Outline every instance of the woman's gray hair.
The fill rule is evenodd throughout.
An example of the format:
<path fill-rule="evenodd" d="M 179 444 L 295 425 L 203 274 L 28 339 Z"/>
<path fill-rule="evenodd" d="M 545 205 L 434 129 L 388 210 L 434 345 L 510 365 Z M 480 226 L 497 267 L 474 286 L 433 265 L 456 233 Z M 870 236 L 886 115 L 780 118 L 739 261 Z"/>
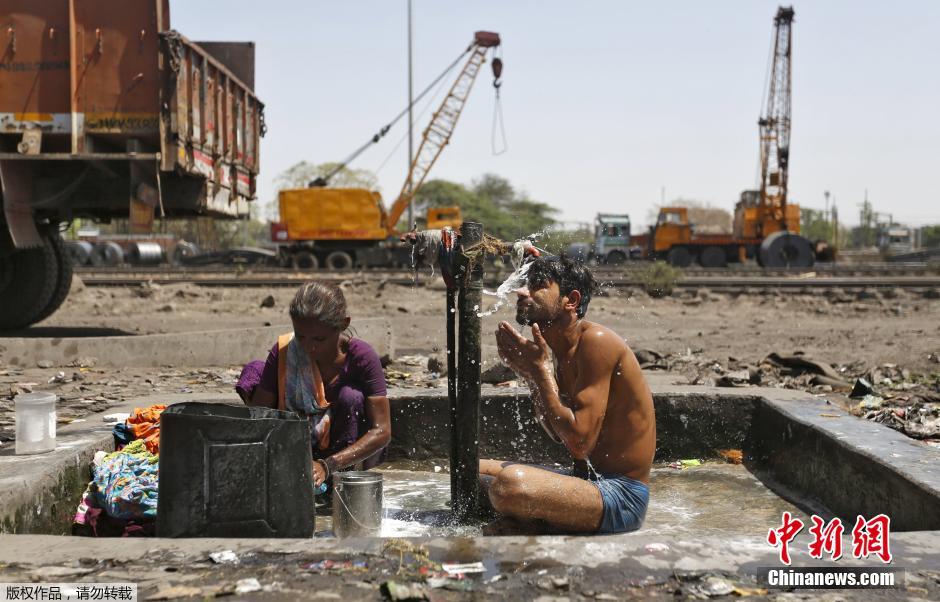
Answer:
<path fill-rule="evenodd" d="M 292 319 L 314 319 L 336 330 L 343 330 L 345 326 L 345 320 L 347 316 L 347 304 L 342 290 L 334 284 L 315 281 L 310 281 L 300 287 L 290 305 L 289 314 Z"/>

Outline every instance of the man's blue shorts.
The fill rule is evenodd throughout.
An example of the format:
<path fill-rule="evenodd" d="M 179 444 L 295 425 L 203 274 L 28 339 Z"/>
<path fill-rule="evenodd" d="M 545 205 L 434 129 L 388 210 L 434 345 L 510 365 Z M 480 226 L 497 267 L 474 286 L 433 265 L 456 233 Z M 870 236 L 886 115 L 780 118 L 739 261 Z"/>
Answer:
<path fill-rule="evenodd" d="M 649 501 L 649 489 L 646 484 L 628 477 L 614 473 L 599 473 L 597 478 L 590 481 L 597 487 L 601 495 L 603 503 L 603 517 L 597 533 L 602 534 L 622 533 L 639 529 L 645 517 Z"/>

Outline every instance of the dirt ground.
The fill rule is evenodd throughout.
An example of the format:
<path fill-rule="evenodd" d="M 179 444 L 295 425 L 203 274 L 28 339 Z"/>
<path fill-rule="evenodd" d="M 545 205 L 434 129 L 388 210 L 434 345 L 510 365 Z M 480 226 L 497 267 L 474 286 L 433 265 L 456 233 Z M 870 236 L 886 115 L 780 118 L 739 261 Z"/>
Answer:
<path fill-rule="evenodd" d="M 611 288 L 591 302 L 588 317 L 619 332 L 634 349 L 648 349 L 664 354 L 696 353 L 723 363 L 730 357 L 755 364 L 772 352 L 789 354 L 800 351 L 818 360 L 837 365 L 860 362 L 872 367 L 890 362 L 922 374 L 940 371 L 940 301 L 896 289 L 880 292 L 870 288 L 856 293 L 839 292 L 805 295 L 786 292 L 732 295 L 705 290 L 687 291 L 665 299 L 652 299 L 636 290 Z M 33 329 L 35 334 L 48 336 L 182 332 L 279 324 L 290 325 L 286 310 L 295 290 L 288 288 L 208 288 L 188 284 L 126 288 L 81 288 L 73 293 L 57 313 Z M 445 292 L 437 280 L 415 286 L 385 285 L 376 277 L 354 277 L 343 284 L 354 326 L 356 317 L 384 316 L 391 320 L 399 353 L 432 352 L 443 346 Z M 514 298 L 495 314 L 484 319 L 484 335 L 494 332 L 499 320 L 514 320 Z M 484 309 L 490 309 L 497 298 L 484 296 Z M 266 296 L 273 296 L 273 307 L 260 307 Z M 492 352 L 492 337 L 483 343 Z"/>
<path fill-rule="evenodd" d="M 763 360 L 773 353 L 788 357 L 798 353 L 833 367 L 831 374 L 851 386 L 859 375 L 875 381 L 876 397 L 865 402 L 848 401 L 846 387 L 834 387 L 844 406 L 860 415 L 881 410 L 882 398 L 924 413 L 928 429 L 940 429 L 940 301 L 900 290 L 823 291 L 812 295 L 776 291 L 735 295 L 705 290 L 682 291 L 671 297 L 657 300 L 631 289 L 609 288 L 591 302 L 587 318 L 608 326 L 623 336 L 647 368 L 663 368 L 679 374 L 691 384 L 786 386 L 821 393 L 833 393 L 833 386 Z M 271 325 L 291 326 L 287 312 L 294 288 L 216 288 L 189 284 L 116 288 L 86 287 L 78 282 L 62 308 L 46 321 L 15 336 L 61 337 L 184 332 Z M 237 378 L 239 366 L 172 366 L 160 369 L 105 369 L 94 366 L 0 367 L 0 443 L 12 440 L 12 395 L 31 388 L 54 389 L 61 398 L 59 421 L 66 422 L 108 407 L 110 402 L 163 393 L 214 392 L 230 394 Z M 357 317 L 383 316 L 391 320 L 397 351 L 386 371 L 391 386 L 406 387 L 442 386 L 442 370 L 427 369 L 428 357 L 443 361 L 445 291 L 439 279 L 422 274 L 417 285 L 407 286 L 384 283 L 378 275 L 352 277 L 343 284 L 354 328 Z M 514 298 L 484 321 L 484 370 L 493 369 L 484 380 L 495 383 L 513 379 L 512 374 L 499 369 L 492 335 L 499 320 L 514 321 Z M 484 310 L 491 309 L 498 299 L 484 295 Z M 899 422 L 892 413 L 874 420 Z M 264 358 L 267 349 L 256 349 L 257 358 Z"/>

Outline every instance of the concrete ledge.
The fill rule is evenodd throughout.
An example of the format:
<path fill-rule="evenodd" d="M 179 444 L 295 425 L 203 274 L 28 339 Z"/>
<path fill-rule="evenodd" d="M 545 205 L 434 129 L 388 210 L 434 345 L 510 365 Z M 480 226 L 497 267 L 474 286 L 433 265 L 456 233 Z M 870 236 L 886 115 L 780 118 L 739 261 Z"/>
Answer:
<path fill-rule="evenodd" d="M 819 399 L 783 400 L 764 397 L 754 417 L 754 428 L 749 444 L 752 452 L 771 471 L 773 478 L 799 494 L 816 500 L 852 526 L 858 514 L 869 518 L 883 512 L 890 517 L 892 529 L 903 530 L 940 529 L 940 450 L 930 447 L 879 424 L 859 419 Z"/>
<path fill-rule="evenodd" d="M 754 407 L 761 398 L 747 389 L 715 389 L 666 387 L 665 391 L 655 386 L 654 398 L 657 427 L 656 461 L 661 462 L 687 458 L 719 458 L 718 451 L 724 449 L 742 449 L 750 429 Z M 550 439 L 536 421 L 527 388 L 501 388 L 484 386 L 482 392 L 480 457 L 543 463 L 550 462 L 571 463 L 566 448 Z M 450 441 L 449 408 L 446 389 L 396 389 L 390 390 L 393 430 L 390 457 L 394 459 L 427 460 L 448 458 Z"/>
<path fill-rule="evenodd" d="M 218 366 L 243 364 L 254 359 L 264 359 L 279 335 L 290 330 L 289 325 L 196 332 L 133 336 L 56 338 L 0 338 L 0 362 L 14 366 L 35 366 L 40 360 L 50 360 L 55 365 L 67 365 L 81 358 L 94 357 L 98 367 L 158 367 L 166 365 L 188 366 Z M 391 325 L 386 318 L 365 318 L 356 320 L 354 325 L 357 336 L 369 342 L 380 355 L 394 355 L 395 349 Z"/>

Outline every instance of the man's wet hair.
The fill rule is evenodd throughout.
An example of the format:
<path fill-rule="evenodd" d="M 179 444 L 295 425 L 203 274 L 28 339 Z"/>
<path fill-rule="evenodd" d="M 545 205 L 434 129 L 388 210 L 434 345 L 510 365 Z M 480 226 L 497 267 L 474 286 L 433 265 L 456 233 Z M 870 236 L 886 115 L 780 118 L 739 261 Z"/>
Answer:
<path fill-rule="evenodd" d="M 598 284 L 591 271 L 583 262 L 574 260 L 564 255 L 559 256 L 543 256 L 536 259 L 532 262 L 527 273 L 527 285 L 530 287 L 550 281 L 556 283 L 559 287 L 561 295 L 567 295 L 576 289 L 581 295 L 581 300 L 576 311 L 578 318 L 583 318 L 586 313 L 592 296 L 598 291 Z"/>

